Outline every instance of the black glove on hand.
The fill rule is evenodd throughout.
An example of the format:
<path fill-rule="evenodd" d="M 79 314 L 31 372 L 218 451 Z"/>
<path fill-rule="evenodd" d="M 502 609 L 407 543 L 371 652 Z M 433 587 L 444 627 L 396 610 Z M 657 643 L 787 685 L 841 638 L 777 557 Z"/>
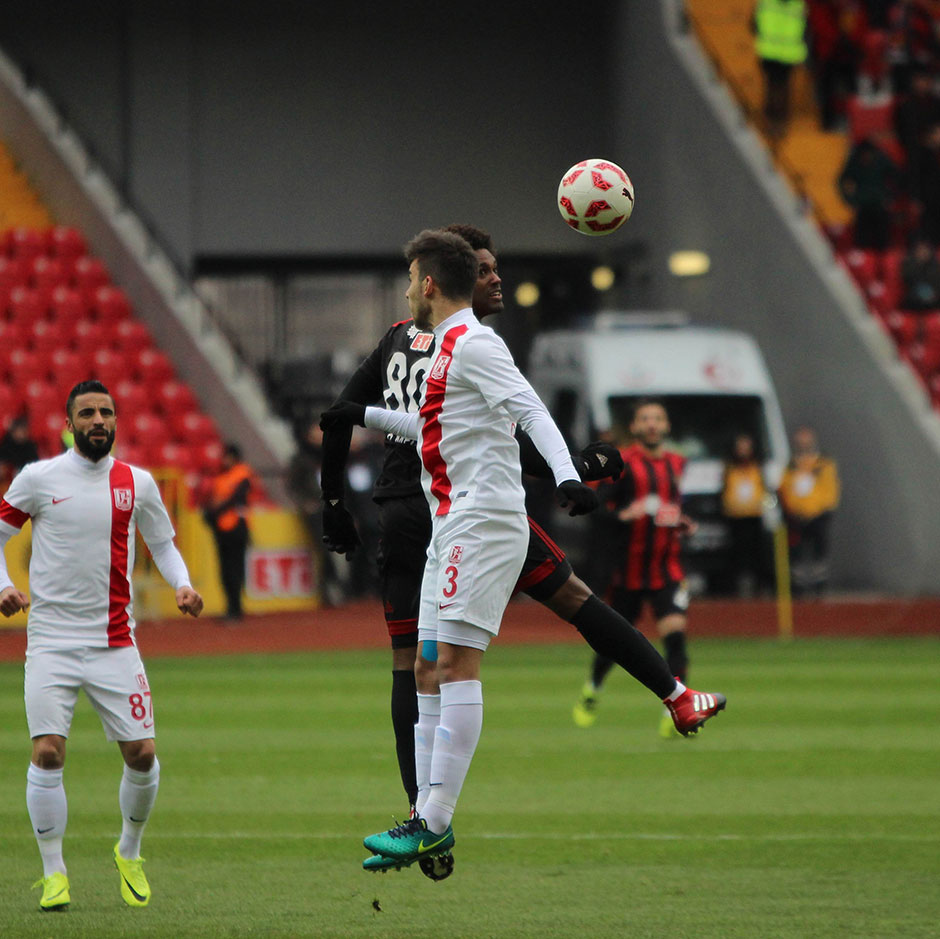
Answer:
<path fill-rule="evenodd" d="M 608 478 L 615 480 L 619 479 L 623 471 L 624 461 L 618 449 L 612 445 L 601 441 L 589 443 L 581 452 L 578 467 L 584 481 L 597 481 Z"/>
<path fill-rule="evenodd" d="M 578 480 L 565 480 L 557 488 L 560 504 L 564 509 L 570 504 L 569 516 L 573 516 L 587 514 L 598 507 L 599 501 L 595 491 Z"/>
<path fill-rule="evenodd" d="M 351 515 L 340 500 L 328 500 L 324 503 L 323 520 L 323 541 L 328 550 L 351 558 L 361 542 Z"/>
<path fill-rule="evenodd" d="M 341 400 L 334 403 L 331 407 L 321 414 L 319 425 L 321 430 L 326 431 L 340 429 L 354 425 L 364 426 L 365 414 L 365 406 L 354 402 Z"/>

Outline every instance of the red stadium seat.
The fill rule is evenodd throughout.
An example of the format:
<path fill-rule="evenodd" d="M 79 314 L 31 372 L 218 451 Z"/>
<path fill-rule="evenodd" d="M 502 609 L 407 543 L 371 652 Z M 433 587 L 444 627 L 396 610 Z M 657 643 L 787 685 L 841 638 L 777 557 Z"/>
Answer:
<path fill-rule="evenodd" d="M 885 321 L 895 340 L 902 349 L 911 345 L 918 336 L 919 328 L 919 318 L 917 314 L 910 313 L 895 309 L 887 314 Z"/>
<path fill-rule="evenodd" d="M 32 351 L 24 347 L 18 347 L 10 351 L 8 358 L 8 370 L 12 380 L 24 388 L 31 382 L 38 381 L 46 381 L 50 367 L 49 363 L 45 362 Z"/>
<path fill-rule="evenodd" d="M 128 362 L 124 355 L 106 346 L 102 346 L 93 353 L 91 360 L 91 365 L 94 376 L 108 387 L 115 385 L 128 376 Z"/>
<path fill-rule="evenodd" d="M 94 290 L 91 295 L 93 316 L 100 322 L 114 324 L 130 316 L 131 312 L 131 305 L 125 293 L 119 288 L 111 286 L 101 286 Z"/>
<path fill-rule="evenodd" d="M 31 286 L 46 289 L 51 292 L 55 287 L 68 285 L 69 280 L 69 272 L 65 264 L 59 259 L 50 257 L 46 255 L 39 255 L 28 262 Z"/>
<path fill-rule="evenodd" d="M 175 375 L 172 363 L 164 354 L 154 348 L 145 348 L 138 351 L 135 357 L 135 368 L 140 379 L 151 386 L 173 379 Z"/>
<path fill-rule="evenodd" d="M 132 465 L 149 468 L 150 464 L 147 448 L 138 444 L 122 442 L 120 432 L 120 426 L 119 424 L 115 445 L 115 454 L 116 458 Z"/>
<path fill-rule="evenodd" d="M 60 397 L 59 389 L 51 382 L 47 380 L 32 380 L 25 384 L 25 402 L 27 411 L 31 418 L 42 419 L 47 413 L 54 412 L 64 415 L 64 401 Z"/>
<path fill-rule="evenodd" d="M 42 455 L 47 456 L 57 455 L 63 448 L 62 433 L 65 428 L 65 416 L 64 409 L 65 397 L 62 397 L 60 408 L 48 410 L 34 418 L 30 419 L 31 432 L 35 437 Z"/>
<path fill-rule="evenodd" d="M 29 325 L 18 321 L 0 319 L 0 354 L 6 360 L 14 348 L 25 348 L 29 338 Z"/>
<path fill-rule="evenodd" d="M 877 251 L 862 249 L 851 249 L 841 256 L 858 284 L 865 286 L 879 279 L 880 270 L 880 259 Z"/>
<path fill-rule="evenodd" d="M 36 319 L 44 317 L 49 307 L 49 295 L 46 291 L 28 287 L 17 286 L 11 290 L 9 298 L 9 310 L 10 318 L 25 323 L 30 323 Z"/>
<path fill-rule="evenodd" d="M 150 390 L 139 382 L 125 377 L 111 388 L 114 398 L 118 415 L 121 422 L 129 421 L 138 414 L 148 410 L 152 405 L 152 396 Z"/>
<path fill-rule="evenodd" d="M 54 383 L 59 390 L 63 389 L 67 392 L 80 381 L 85 380 L 91 371 L 90 359 L 65 346 L 61 346 L 53 351 L 50 356 Z"/>
<path fill-rule="evenodd" d="M 12 257 L 29 260 L 48 251 L 48 239 L 46 233 L 37 229 L 19 226 L 11 229 L 8 235 L 9 239 L 9 251 Z"/>
<path fill-rule="evenodd" d="M 90 314 L 90 304 L 85 295 L 71 287 L 63 286 L 55 287 L 50 296 L 50 314 L 57 321 L 71 325 L 82 319 L 87 318 Z"/>
<path fill-rule="evenodd" d="M 155 398 L 156 404 L 165 415 L 176 417 L 183 413 L 189 412 L 198 408 L 198 402 L 189 386 L 176 380 L 170 380 L 161 383 L 156 389 Z"/>
<path fill-rule="evenodd" d="M 218 471 L 222 460 L 223 447 L 219 439 L 212 439 L 189 447 L 194 461 L 195 468 L 202 473 L 213 474 Z"/>
<path fill-rule="evenodd" d="M 70 330 L 56 321 L 45 319 L 36 319 L 29 325 L 29 345 L 42 359 L 51 359 L 52 354 L 56 349 L 66 347 L 70 338 Z"/>
<path fill-rule="evenodd" d="M 162 419 L 147 411 L 138 414 L 130 419 L 130 427 L 124 426 L 122 432 L 127 435 L 129 441 L 146 447 L 152 451 L 170 441 L 170 434 L 167 423 Z"/>
<path fill-rule="evenodd" d="M 50 229 L 48 237 L 50 254 L 55 257 L 67 261 L 70 268 L 74 266 L 74 261 L 87 253 L 87 247 L 83 234 L 77 229 L 69 226 L 59 225 Z"/>
<path fill-rule="evenodd" d="M 117 322 L 113 328 L 111 342 L 113 347 L 126 353 L 132 353 L 138 350 L 152 346 L 152 339 L 149 331 L 145 324 L 132 318 L 126 318 Z"/>
<path fill-rule="evenodd" d="M 152 455 L 156 457 L 156 465 L 161 467 L 177 469 L 187 472 L 194 468 L 194 457 L 190 449 L 174 442 L 169 441 L 152 451 Z"/>
<path fill-rule="evenodd" d="M 211 417 L 197 410 L 193 410 L 181 416 L 175 423 L 180 439 L 189 445 L 198 446 L 219 439 L 214 422 Z"/>
<path fill-rule="evenodd" d="M 26 286 L 28 282 L 29 272 L 25 261 L 17 258 L 12 258 L 6 255 L 0 255 L 0 289 L 8 289 L 17 286 Z"/>
<path fill-rule="evenodd" d="M 74 287 L 90 295 L 98 287 L 110 284 L 110 277 L 104 264 L 97 258 L 86 255 L 76 259 L 73 269 L 72 278 Z"/>
<path fill-rule="evenodd" d="M 6 426 L 9 418 L 11 420 L 22 412 L 23 408 L 23 396 L 21 387 L 11 382 L 0 382 L 0 417 Z"/>

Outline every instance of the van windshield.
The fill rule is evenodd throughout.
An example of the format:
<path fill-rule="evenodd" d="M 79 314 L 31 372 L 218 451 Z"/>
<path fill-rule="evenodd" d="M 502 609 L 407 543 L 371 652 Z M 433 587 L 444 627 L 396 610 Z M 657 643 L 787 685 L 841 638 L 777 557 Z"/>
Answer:
<path fill-rule="evenodd" d="M 767 456 L 769 443 L 762 399 L 755 395 L 657 395 L 656 399 L 663 403 L 669 415 L 671 430 L 666 446 L 691 460 L 708 459 L 724 460 L 729 457 L 734 438 L 741 433 L 750 435 L 754 441 L 760 460 Z M 610 396 L 609 401 L 612 429 L 616 441 L 629 441 L 629 429 L 634 403 L 645 396 Z"/>

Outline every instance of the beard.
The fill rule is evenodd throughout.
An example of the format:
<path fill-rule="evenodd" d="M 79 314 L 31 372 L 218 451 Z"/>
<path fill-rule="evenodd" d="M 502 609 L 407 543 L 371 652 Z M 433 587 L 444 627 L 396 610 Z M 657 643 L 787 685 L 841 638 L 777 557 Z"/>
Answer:
<path fill-rule="evenodd" d="M 95 463 L 110 453 L 115 439 L 115 430 L 106 432 L 106 437 L 97 437 L 93 439 L 86 434 L 76 430 L 73 435 L 76 448 L 84 456 Z"/>

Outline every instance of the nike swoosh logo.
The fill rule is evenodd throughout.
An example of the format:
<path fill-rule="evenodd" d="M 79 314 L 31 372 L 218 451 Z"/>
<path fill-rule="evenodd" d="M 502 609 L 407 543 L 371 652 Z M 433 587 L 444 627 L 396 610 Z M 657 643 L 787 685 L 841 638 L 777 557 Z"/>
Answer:
<path fill-rule="evenodd" d="M 61 888 L 56 894 L 48 898 L 49 901 L 56 899 L 62 895 L 66 892 L 66 888 Z"/>
<path fill-rule="evenodd" d="M 436 841 L 428 845 L 424 845 L 423 839 L 419 844 L 417 850 L 418 854 L 426 852 L 440 845 L 447 839 L 448 835 L 445 835 Z"/>
<path fill-rule="evenodd" d="M 68 500 L 74 497 L 64 497 L 58 499 L 54 497 L 52 499 L 52 504 L 55 505 Z"/>
<path fill-rule="evenodd" d="M 143 823 L 147 821 L 147 819 L 139 819 L 132 817 L 134 816 L 128 816 L 129 820 L 136 823 Z"/>
<path fill-rule="evenodd" d="M 439 610 L 443 610 L 448 608 L 456 603 L 456 601 L 453 601 L 453 602 L 445 604 L 439 604 Z"/>
<path fill-rule="evenodd" d="M 128 888 L 135 898 L 141 901 L 145 901 L 146 897 L 137 892 L 124 875 L 122 873 L 122 878 L 124 882 Z"/>
<path fill-rule="evenodd" d="M 144 729 L 151 729 L 154 725 L 153 721 L 148 723 L 146 722 L 145 721 L 142 725 Z"/>
<path fill-rule="evenodd" d="M 37 833 L 39 834 L 43 834 L 53 830 L 55 826 L 54 825 L 44 829 L 38 829 L 37 827 Z"/>

